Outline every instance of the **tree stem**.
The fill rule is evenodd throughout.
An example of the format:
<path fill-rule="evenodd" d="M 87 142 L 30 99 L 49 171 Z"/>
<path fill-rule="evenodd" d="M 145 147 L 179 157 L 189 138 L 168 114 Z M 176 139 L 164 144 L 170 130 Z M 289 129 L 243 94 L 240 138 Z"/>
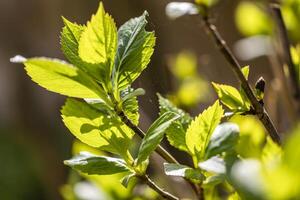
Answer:
<path fill-rule="evenodd" d="M 282 55 L 284 63 L 288 66 L 289 74 L 291 78 L 291 85 L 293 89 L 293 90 L 292 94 L 296 102 L 297 109 L 296 109 L 298 116 L 300 112 L 300 85 L 298 82 L 297 77 L 297 73 L 293 63 L 290 47 L 290 43 L 285 23 L 282 14 L 280 6 L 280 3 L 274 0 L 269 3 L 269 6 L 273 13 L 277 27 L 280 42 L 282 50 Z"/>
<path fill-rule="evenodd" d="M 148 176 L 149 175 L 145 175 L 143 176 L 139 176 L 140 179 L 144 182 L 151 188 L 163 197 L 163 198 L 171 200 L 179 200 L 179 198 L 165 191 L 153 182 Z"/>
<path fill-rule="evenodd" d="M 246 95 L 251 103 L 256 115 L 260 120 L 261 121 L 268 132 L 273 141 L 277 143 L 277 144 L 281 144 L 281 139 L 278 133 L 278 132 L 269 116 L 265 109 L 263 105 L 262 106 L 256 98 L 248 82 L 244 76 L 241 70 L 241 66 L 227 45 L 224 39 L 222 38 L 215 25 L 214 25 L 209 21 L 208 17 L 203 17 L 204 22 L 207 29 L 208 29 L 212 36 L 220 51 L 226 59 L 230 64 L 231 68 L 234 72 L 241 84 L 241 86 L 245 92 Z"/>
<path fill-rule="evenodd" d="M 291 81 L 293 89 L 293 95 L 298 104 L 297 106 L 299 106 L 300 97 L 300 86 L 297 79 L 297 73 L 293 64 L 290 48 L 290 43 L 285 23 L 282 14 L 279 2 L 274 1 L 269 3 L 269 6 L 273 13 L 276 22 L 279 35 L 279 39 L 281 44 L 283 57 L 284 62 L 287 64 L 289 72 L 290 78 L 291 76 Z M 299 107 L 298 108 L 298 112 L 299 111 Z"/>

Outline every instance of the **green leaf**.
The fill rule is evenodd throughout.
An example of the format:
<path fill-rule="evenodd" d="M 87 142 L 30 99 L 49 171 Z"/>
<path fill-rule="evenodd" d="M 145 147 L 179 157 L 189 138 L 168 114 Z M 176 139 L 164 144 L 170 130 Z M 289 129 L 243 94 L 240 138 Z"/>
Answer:
<path fill-rule="evenodd" d="M 133 124 L 138 125 L 139 121 L 139 110 L 138 103 L 137 99 L 136 94 L 140 94 L 140 90 L 135 90 L 131 88 L 127 88 L 121 92 L 121 97 L 123 101 L 122 104 L 122 109 L 127 117 L 130 119 Z"/>
<path fill-rule="evenodd" d="M 228 122 L 217 126 L 210 139 L 208 146 L 206 150 L 206 155 L 205 157 L 206 159 L 216 155 L 230 150 L 233 149 L 238 141 L 239 135 L 239 128 L 236 124 Z"/>
<path fill-rule="evenodd" d="M 62 119 L 66 126 L 74 136 L 84 143 L 93 147 L 96 147 L 110 152 L 119 154 L 123 155 L 127 152 L 129 144 L 133 135 L 133 131 L 120 121 L 118 117 L 113 115 L 108 111 L 103 108 L 103 110 L 96 109 L 90 105 L 84 102 L 69 98 L 66 102 L 61 111 L 62 115 Z"/>
<path fill-rule="evenodd" d="M 72 65 L 66 63 L 62 61 L 56 59 L 42 58 L 33 58 L 31 59 L 27 59 L 24 63 L 26 72 L 32 79 L 36 83 L 48 90 L 54 92 L 71 97 L 86 98 L 100 98 L 107 102 L 108 102 L 107 98 L 102 88 L 94 82 L 92 78 L 82 71 Z"/>
<path fill-rule="evenodd" d="M 122 96 L 122 100 L 123 102 L 131 98 L 143 95 L 145 94 L 145 90 L 141 88 L 137 88 L 139 89 L 126 89 L 122 91 L 125 91 L 123 95 L 120 96 Z"/>
<path fill-rule="evenodd" d="M 135 173 L 131 173 L 127 175 L 122 178 L 121 181 L 122 185 L 126 188 L 127 188 L 131 181 L 135 178 L 136 174 Z"/>
<path fill-rule="evenodd" d="M 81 152 L 80 154 L 76 156 L 69 160 L 64 161 L 64 164 L 73 168 L 81 172 L 86 173 L 90 175 L 107 175 L 119 173 L 124 172 L 128 172 L 129 170 L 126 166 L 124 160 L 110 157 L 93 155 L 93 154 L 86 152 Z"/>
<path fill-rule="evenodd" d="M 237 89 L 233 87 L 228 85 L 225 85 L 213 83 L 212 84 L 218 96 L 222 103 L 230 109 L 235 112 L 241 112 L 249 110 L 249 108 L 245 102 L 244 102 L 242 97 L 240 93 Z"/>
<path fill-rule="evenodd" d="M 188 125 L 191 123 L 192 119 L 192 117 L 187 113 L 181 109 L 177 108 L 174 104 L 167 99 L 163 97 L 159 94 L 157 94 L 159 99 L 160 116 L 166 112 L 173 112 L 179 115 L 181 117 L 176 121 L 178 121 L 183 125 L 184 129 L 187 129 Z"/>
<path fill-rule="evenodd" d="M 248 80 L 249 72 L 249 66 L 246 66 L 241 69 L 241 70 L 246 79 L 247 80 Z"/>
<path fill-rule="evenodd" d="M 188 152 L 188 150 L 186 144 L 186 131 L 180 123 L 175 121 L 170 126 L 166 131 L 166 133 L 167 139 L 172 146 L 182 151 Z"/>
<path fill-rule="evenodd" d="M 153 53 L 154 49 L 153 48 L 155 44 L 155 37 L 153 32 L 148 32 L 144 29 L 147 23 L 146 17 L 149 14 L 145 11 L 143 15 L 139 17 L 130 20 L 120 27 L 118 34 L 118 48 L 115 61 L 114 78 L 114 82 L 120 90 L 125 88 L 133 82 L 147 66 L 150 61 L 150 58 Z"/>
<path fill-rule="evenodd" d="M 224 112 L 221 105 L 220 106 L 219 101 L 217 101 L 211 106 L 205 110 L 197 117 L 192 121 L 188 129 L 187 128 L 186 139 L 186 144 L 190 153 L 194 156 L 201 159 L 204 155 L 204 152 L 209 142 L 211 136 L 217 125 L 219 124 Z"/>
<path fill-rule="evenodd" d="M 203 180 L 203 187 L 206 188 L 210 188 L 216 186 L 218 184 L 222 183 L 225 179 L 225 175 L 223 174 L 216 174 L 218 175 L 213 175 L 206 178 L 204 182 Z"/>
<path fill-rule="evenodd" d="M 64 18 L 63 17 L 64 25 L 65 25 L 62 31 L 61 36 L 61 47 L 64 54 L 69 61 L 74 65 L 90 75 L 91 76 L 97 80 L 101 82 L 103 79 L 101 76 L 102 71 L 99 68 L 98 64 L 87 63 L 80 58 L 78 52 L 79 41 L 82 34 L 86 27 L 75 23 L 73 23 Z"/>
<path fill-rule="evenodd" d="M 92 16 L 91 20 L 87 23 L 87 27 L 83 32 L 80 38 L 79 45 L 78 49 L 79 55 L 85 62 L 96 64 L 98 64 L 94 66 L 97 66 L 101 72 L 101 76 L 103 77 L 105 81 L 109 81 L 110 79 L 117 47 L 117 29 L 114 21 L 109 14 L 105 13 L 105 11 L 102 3 L 101 2 L 96 14 Z"/>
<path fill-rule="evenodd" d="M 189 114 L 178 108 L 167 99 L 163 98 L 162 96 L 158 94 L 160 109 L 160 115 L 170 111 L 175 113 L 179 115 L 180 117 L 170 125 L 170 127 L 166 130 L 166 134 L 167 138 L 171 145 L 180 150 L 188 152 L 186 145 L 185 137 L 188 126 L 191 122 L 192 118 Z"/>
<path fill-rule="evenodd" d="M 194 169 L 187 166 L 173 163 L 164 163 L 164 170 L 166 175 L 170 176 L 174 176 L 186 178 L 194 182 L 195 183 L 199 183 L 204 180 L 204 176 L 199 169 Z"/>
<path fill-rule="evenodd" d="M 73 23 L 64 18 L 63 17 L 64 26 L 61 35 L 61 47 L 67 59 L 73 64 L 79 67 L 79 66 L 81 66 L 76 64 L 81 64 L 82 60 L 79 58 L 78 53 L 78 43 L 82 33 L 86 27 L 75 23 Z"/>
<path fill-rule="evenodd" d="M 143 161 L 147 160 L 150 155 L 156 148 L 159 144 L 163 138 L 165 131 L 170 125 L 173 121 L 175 121 L 179 116 L 175 113 L 171 112 L 167 112 L 162 115 L 151 125 L 146 134 L 140 146 L 137 161 L 137 165 L 141 164 Z"/>
<path fill-rule="evenodd" d="M 215 156 L 198 164 L 201 169 L 206 171 L 209 172 L 219 174 L 225 174 L 226 170 L 225 162 L 222 158 Z"/>

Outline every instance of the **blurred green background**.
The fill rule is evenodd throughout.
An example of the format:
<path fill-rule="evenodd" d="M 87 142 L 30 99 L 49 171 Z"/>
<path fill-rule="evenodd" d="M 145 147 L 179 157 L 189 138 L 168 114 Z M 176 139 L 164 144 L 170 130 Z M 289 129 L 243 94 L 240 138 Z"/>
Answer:
<path fill-rule="evenodd" d="M 26 75 L 22 66 L 10 63 L 9 59 L 18 53 L 26 57 L 41 56 L 54 57 L 64 59 L 60 50 L 59 35 L 63 24 L 60 16 L 79 23 L 85 23 L 96 10 L 99 0 L 0 0 L 0 7 L 0 160 L 0 199 L 10 200 L 45 199 L 62 199 L 58 189 L 67 181 L 69 174 L 69 169 L 63 165 L 63 160 L 70 157 L 73 138 L 61 121 L 59 110 L 64 101 L 64 97 L 48 92 L 34 84 Z M 157 43 L 154 55 L 151 63 L 134 85 L 146 89 L 146 95 L 139 98 L 141 118 L 140 125 L 145 130 L 157 116 L 158 108 L 156 92 L 166 95 L 176 103 L 195 115 L 216 99 L 209 81 L 237 85 L 237 82 L 230 70 L 227 63 L 217 50 L 205 32 L 199 20 L 194 17 L 184 17 L 172 22 L 165 16 L 165 7 L 169 0 L 104 0 L 105 9 L 114 17 L 118 27 L 131 18 L 139 15 L 146 9 L 150 13 L 148 29 L 156 31 Z M 236 42 L 244 37 L 237 29 L 235 23 L 235 9 L 240 2 L 236 0 L 231 1 L 223 1 L 214 8 L 213 19 L 231 48 Z M 267 56 L 240 62 L 251 67 L 250 81 L 252 85 L 261 75 L 266 79 L 267 88 L 276 87 Z M 267 90 L 266 99 L 266 105 L 279 130 L 285 130 L 287 123 L 286 114 L 282 105 L 274 103 L 274 99 L 269 97 L 274 94 L 274 89 Z M 192 65 L 192 78 L 197 79 L 195 84 L 190 84 L 192 80 L 184 80 L 171 66 L 176 66 L 176 62 Z M 180 53 L 188 57 L 188 61 L 174 59 Z M 187 97 L 187 92 L 196 96 Z M 185 160 L 178 153 L 179 160 Z M 280 92 L 274 95 L 282 95 Z"/>

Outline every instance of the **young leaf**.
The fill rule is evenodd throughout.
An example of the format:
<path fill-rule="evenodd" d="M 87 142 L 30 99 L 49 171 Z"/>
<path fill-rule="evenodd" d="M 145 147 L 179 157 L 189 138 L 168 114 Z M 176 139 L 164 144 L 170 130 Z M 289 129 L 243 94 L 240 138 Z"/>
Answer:
<path fill-rule="evenodd" d="M 244 102 L 242 97 L 240 93 L 237 89 L 233 87 L 228 85 L 224 85 L 220 84 L 212 83 L 215 90 L 218 96 L 222 103 L 230 109 L 235 112 L 245 111 L 249 110 L 249 109 L 246 103 Z"/>
<path fill-rule="evenodd" d="M 141 88 L 135 89 L 136 90 L 132 89 L 129 89 L 129 88 L 124 90 L 121 92 L 125 91 L 123 95 L 120 95 L 123 97 L 121 97 L 123 102 L 131 98 L 143 95 L 145 94 L 145 90 Z"/>
<path fill-rule="evenodd" d="M 64 161 L 64 164 L 73 168 L 81 172 L 86 173 L 90 175 L 107 175 L 119 173 L 124 172 L 129 172 L 129 170 L 126 166 L 124 160 L 110 157 L 94 155 L 90 153 L 86 152 L 81 152 L 80 154 L 76 156 L 69 160 Z"/>
<path fill-rule="evenodd" d="M 112 152 L 112 153 L 125 154 L 128 149 L 129 144 L 133 135 L 132 131 L 116 117 L 111 115 L 107 111 L 96 109 L 84 102 L 69 98 L 66 102 L 61 111 L 63 120 L 66 126 L 74 136 L 84 143 L 88 145 Z"/>
<path fill-rule="evenodd" d="M 186 131 L 180 123 L 181 122 L 174 121 L 166 131 L 166 133 L 167 139 L 172 146 L 182 151 L 188 152 L 188 150 L 186 144 Z"/>
<path fill-rule="evenodd" d="M 122 104 L 122 109 L 127 117 L 136 125 L 138 125 L 139 121 L 139 110 L 137 98 L 135 95 L 136 94 L 140 94 L 139 91 L 141 90 L 135 90 L 131 88 L 128 88 L 122 91 L 121 92 L 121 97 L 123 101 Z"/>
<path fill-rule="evenodd" d="M 217 126 L 211 137 L 205 153 L 206 153 L 205 159 L 206 158 L 207 159 L 211 157 L 234 148 L 236 143 L 237 143 L 239 135 L 239 128 L 236 124 L 228 122 Z"/>
<path fill-rule="evenodd" d="M 61 47 L 67 59 L 73 64 L 79 67 L 79 66 L 81 66 L 76 64 L 81 64 L 81 60 L 78 55 L 78 43 L 82 33 L 86 27 L 75 23 L 73 23 L 64 18 L 63 17 L 64 26 L 61 35 Z"/>
<path fill-rule="evenodd" d="M 83 32 L 80 39 L 78 51 L 81 58 L 86 62 L 90 63 L 99 64 L 98 67 L 100 67 L 104 74 L 106 78 L 109 78 L 111 74 L 115 55 L 117 46 L 117 29 L 114 21 L 109 14 L 105 13 L 105 11 L 102 3 L 101 2 L 96 14 L 92 16 L 91 21 L 87 25 L 86 29 Z"/>
<path fill-rule="evenodd" d="M 94 82 L 92 78 L 85 73 L 79 69 L 73 66 L 62 61 L 56 59 L 40 58 L 31 58 L 24 61 L 25 69 L 27 73 L 32 79 L 35 82 L 46 89 L 53 92 L 72 97 L 85 98 L 100 98 L 105 101 L 108 102 L 106 95 L 104 93 L 103 89 Z"/>
<path fill-rule="evenodd" d="M 171 112 L 167 112 L 162 115 L 151 125 L 146 134 L 140 146 L 137 161 L 137 165 L 141 164 L 143 161 L 147 160 L 150 155 L 156 148 L 163 138 L 165 131 L 170 125 L 171 123 L 177 119 L 180 116 L 175 113 Z"/>
<path fill-rule="evenodd" d="M 213 175 L 206 178 L 203 182 L 203 187 L 206 188 L 210 188 L 216 186 L 218 184 L 222 183 L 225 179 L 225 175 L 223 174 L 215 174 L 217 175 Z"/>
<path fill-rule="evenodd" d="M 139 17 L 130 20 L 121 26 L 118 32 L 118 48 L 115 61 L 114 78 L 114 84 L 116 84 L 120 90 L 125 88 L 133 82 L 147 66 L 150 61 L 150 58 L 153 53 L 153 48 L 155 44 L 155 37 L 153 32 L 148 32 L 144 29 L 147 23 L 146 17 L 149 14 L 145 11 L 143 15 Z"/>
<path fill-rule="evenodd" d="M 167 138 L 171 145 L 180 150 L 188 152 L 186 145 L 185 136 L 188 125 L 192 122 L 192 118 L 189 114 L 178 108 L 174 105 L 167 99 L 163 98 L 162 96 L 158 94 L 160 109 L 160 115 L 164 114 L 166 112 L 170 111 L 175 113 L 179 115 L 180 117 L 170 125 L 170 127 L 166 130 L 166 134 Z"/>
<path fill-rule="evenodd" d="M 241 69 L 241 70 L 243 74 L 246 79 L 247 80 L 248 80 L 249 72 L 249 66 L 246 66 Z"/>
<path fill-rule="evenodd" d="M 135 173 L 131 173 L 125 176 L 121 179 L 121 184 L 126 188 L 127 188 L 130 182 L 135 178 L 136 174 Z"/>
<path fill-rule="evenodd" d="M 204 176 L 201 172 L 200 170 L 191 168 L 187 166 L 178 164 L 170 163 L 164 163 L 164 170 L 166 175 L 170 176 L 174 176 L 186 178 L 194 182 L 195 183 L 199 183 L 204 180 L 205 177 Z"/>
<path fill-rule="evenodd" d="M 219 103 L 219 101 L 216 101 L 212 106 L 207 109 L 192 121 L 188 129 L 187 128 L 186 139 L 186 143 L 189 151 L 192 155 L 198 157 L 196 158 L 200 158 L 204 156 L 204 152 L 207 146 L 212 133 L 218 124 L 219 124 L 224 112 L 224 111 Z"/>
<path fill-rule="evenodd" d="M 102 71 L 99 68 L 98 64 L 87 63 L 80 58 L 78 52 L 79 41 L 83 32 L 86 28 L 85 26 L 79 25 L 75 23 L 73 23 L 64 18 L 63 17 L 64 25 L 65 25 L 62 31 L 61 36 L 61 47 L 63 52 L 66 57 L 71 63 L 91 76 L 95 79 L 101 82 L 104 79 L 101 76 Z"/>

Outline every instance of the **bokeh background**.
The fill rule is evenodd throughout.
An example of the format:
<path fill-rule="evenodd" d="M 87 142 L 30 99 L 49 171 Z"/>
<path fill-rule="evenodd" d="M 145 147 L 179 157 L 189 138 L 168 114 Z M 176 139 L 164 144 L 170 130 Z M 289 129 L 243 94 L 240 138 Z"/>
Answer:
<path fill-rule="evenodd" d="M 41 56 L 53 57 L 64 59 L 63 55 L 60 49 L 59 37 L 63 24 L 60 16 L 79 23 L 85 23 L 96 10 L 98 6 L 99 0 L 0 0 L 0 160 L 0 199 L 13 200 L 40 199 L 62 199 L 58 189 L 66 182 L 69 175 L 69 169 L 63 165 L 63 160 L 71 157 L 71 148 L 73 137 L 64 126 L 60 117 L 60 108 L 63 104 L 65 98 L 45 90 L 34 84 L 26 74 L 22 65 L 10 63 L 9 59 L 18 53 L 26 57 Z M 131 18 L 140 15 L 145 9 L 150 13 L 148 29 L 156 32 L 157 44 L 151 63 L 134 85 L 145 89 L 147 94 L 139 98 L 141 118 L 140 125 L 144 131 L 158 115 L 157 91 L 172 98 L 178 87 L 177 79 L 170 68 L 172 58 L 183 51 L 189 51 L 194 53 L 198 73 L 202 80 L 237 85 L 237 82 L 226 62 L 206 33 L 197 17 L 185 17 L 172 21 L 165 16 L 165 7 L 169 0 L 104 0 L 105 9 L 114 17 L 118 27 Z M 213 19 L 231 48 L 242 36 L 236 28 L 234 17 L 234 11 L 239 1 L 234 0 L 230 1 L 223 1 L 214 8 Z M 274 83 L 270 65 L 267 57 L 261 57 L 248 61 L 241 61 L 242 64 L 251 66 L 250 82 L 253 84 L 260 75 L 264 77 L 269 88 Z M 217 98 L 208 83 L 205 87 L 193 88 L 188 91 L 203 94 L 195 106 L 186 108 L 194 116 Z M 283 109 L 272 106 L 272 102 L 267 100 L 267 108 L 280 130 L 284 130 L 286 125 Z M 185 160 L 178 153 L 178 159 Z M 267 97 L 271 95 L 267 93 Z"/>

